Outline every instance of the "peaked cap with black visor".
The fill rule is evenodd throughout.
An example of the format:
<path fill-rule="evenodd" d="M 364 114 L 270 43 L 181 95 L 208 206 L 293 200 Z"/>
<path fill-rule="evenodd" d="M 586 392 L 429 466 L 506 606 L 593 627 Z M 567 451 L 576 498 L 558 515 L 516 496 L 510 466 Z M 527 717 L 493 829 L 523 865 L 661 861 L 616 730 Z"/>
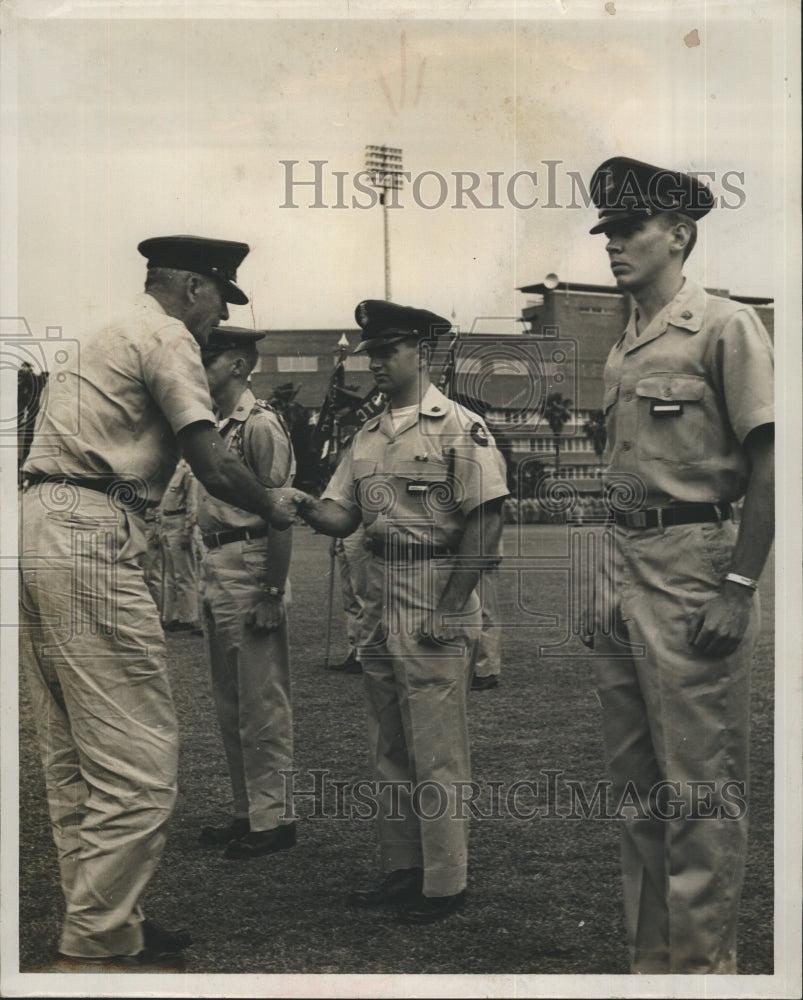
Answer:
<path fill-rule="evenodd" d="M 224 300 L 229 303 L 243 305 L 248 303 L 248 297 L 235 283 L 237 269 L 249 252 L 249 245 L 239 242 L 184 235 L 149 238 L 138 244 L 138 250 L 147 260 L 149 268 L 168 268 L 186 271 L 216 279 L 220 286 Z"/>
<path fill-rule="evenodd" d="M 696 221 L 706 215 L 714 205 L 714 198 L 708 187 L 693 175 L 667 169 L 625 157 L 609 158 L 595 170 L 591 180 L 590 195 L 598 211 L 598 221 L 590 230 L 591 234 L 603 233 L 612 224 L 650 217 L 667 212 L 678 212 Z"/>
<path fill-rule="evenodd" d="M 353 353 L 361 353 L 371 349 L 389 345 L 410 337 L 420 339 L 433 338 L 450 330 L 452 325 L 450 321 L 429 311 L 400 305 L 383 300 L 364 300 L 355 308 L 355 318 L 361 329 L 361 341 Z"/>

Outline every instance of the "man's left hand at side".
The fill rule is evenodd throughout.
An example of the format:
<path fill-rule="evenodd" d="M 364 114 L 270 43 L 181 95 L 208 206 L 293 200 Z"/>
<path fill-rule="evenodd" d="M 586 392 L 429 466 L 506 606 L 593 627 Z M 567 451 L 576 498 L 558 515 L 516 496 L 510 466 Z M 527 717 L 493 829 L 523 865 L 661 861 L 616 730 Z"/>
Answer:
<path fill-rule="evenodd" d="M 689 623 L 688 636 L 690 644 L 701 653 L 712 658 L 729 655 L 737 648 L 744 636 L 750 618 L 751 602 L 755 599 L 754 594 L 750 589 L 726 581 L 720 594 L 708 602 L 693 615 Z"/>
<path fill-rule="evenodd" d="M 462 641 L 467 641 L 466 627 L 458 622 L 449 622 L 448 619 L 457 613 L 439 609 L 428 614 L 422 623 L 420 630 L 420 641 L 427 644 L 432 645 Z"/>
<path fill-rule="evenodd" d="M 268 634 L 280 627 L 285 617 L 285 607 L 283 598 L 265 597 L 248 612 L 245 619 L 245 625 L 258 635 Z"/>

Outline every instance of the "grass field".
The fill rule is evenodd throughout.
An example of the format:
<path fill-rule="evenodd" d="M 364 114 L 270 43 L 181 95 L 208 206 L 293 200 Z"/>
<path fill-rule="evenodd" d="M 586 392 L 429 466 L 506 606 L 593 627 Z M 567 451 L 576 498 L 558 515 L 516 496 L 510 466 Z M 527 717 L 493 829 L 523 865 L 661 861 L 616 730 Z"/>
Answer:
<path fill-rule="evenodd" d="M 189 973 L 627 973 L 615 820 L 550 817 L 475 820 L 471 825 L 469 903 L 463 912 L 440 924 L 417 928 L 398 924 L 392 913 L 360 912 L 343 905 L 349 887 L 375 878 L 376 844 L 372 824 L 348 818 L 315 818 L 312 797 L 296 799 L 300 836 L 296 849 L 248 862 L 229 861 L 196 845 L 202 824 L 228 820 L 230 791 L 208 680 L 205 640 L 182 634 L 168 636 L 169 663 L 181 729 L 180 795 L 163 861 L 148 890 L 147 910 L 166 926 L 189 926 L 195 941 L 188 953 Z M 473 776 L 477 782 L 537 780 L 544 789 L 547 771 L 560 772 L 555 788 L 565 791 L 565 780 L 582 782 L 586 789 L 605 777 L 592 660 L 575 640 L 561 647 L 564 656 L 539 656 L 538 646 L 559 644 L 567 634 L 567 527 L 528 525 L 505 527 L 505 556 L 530 555 L 532 568 L 503 574 L 501 591 L 504 631 L 502 682 L 498 689 L 470 694 Z M 332 780 L 348 783 L 370 775 L 364 743 L 361 678 L 323 671 L 329 565 L 328 540 L 301 526 L 295 533 L 291 627 L 296 745 L 297 789 L 312 789 L 311 769 L 327 769 Z M 763 576 L 764 629 L 755 657 L 753 695 L 751 840 L 739 935 L 740 973 L 753 974 L 773 972 L 773 578 L 771 563 Z M 20 969 L 40 968 L 57 944 L 62 905 L 29 706 L 23 683 L 21 704 L 20 857 Z M 347 647 L 336 587 L 332 661 L 342 660 Z M 325 808 L 336 811 L 332 785 Z"/>

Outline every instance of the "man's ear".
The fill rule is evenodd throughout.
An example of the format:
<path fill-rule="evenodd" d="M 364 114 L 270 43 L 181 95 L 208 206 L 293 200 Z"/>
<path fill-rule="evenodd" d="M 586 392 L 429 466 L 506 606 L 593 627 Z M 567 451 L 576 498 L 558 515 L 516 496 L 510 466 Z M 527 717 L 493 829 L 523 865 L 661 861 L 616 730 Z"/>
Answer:
<path fill-rule="evenodd" d="M 187 301 L 191 303 L 195 301 L 201 288 L 204 286 L 204 279 L 200 276 L 191 272 L 187 277 L 184 286 L 184 290 Z"/>
<path fill-rule="evenodd" d="M 671 239 L 671 248 L 681 253 L 685 251 L 692 237 L 692 229 L 690 225 L 681 220 L 673 224 L 670 231 Z"/>

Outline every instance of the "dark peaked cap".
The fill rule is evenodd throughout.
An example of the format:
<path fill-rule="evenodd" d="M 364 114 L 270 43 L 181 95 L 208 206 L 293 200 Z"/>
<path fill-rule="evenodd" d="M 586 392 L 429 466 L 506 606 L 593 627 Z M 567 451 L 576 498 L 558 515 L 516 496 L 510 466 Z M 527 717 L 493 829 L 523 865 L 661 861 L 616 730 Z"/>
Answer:
<path fill-rule="evenodd" d="M 235 284 L 237 268 L 251 249 L 246 243 L 183 235 L 151 238 L 143 241 L 138 246 L 138 251 L 148 260 L 148 266 L 182 270 L 217 279 L 220 283 L 225 301 L 236 304 L 247 304 L 249 300 L 243 291 Z"/>
<path fill-rule="evenodd" d="M 266 336 L 266 331 L 249 329 L 241 327 L 229 326 L 223 327 L 219 326 L 212 329 L 206 343 L 201 349 L 202 358 L 213 358 L 227 351 L 251 347 Z"/>
<path fill-rule="evenodd" d="M 434 337 L 449 330 L 452 325 L 450 321 L 429 311 L 400 305 L 382 300 L 364 300 L 355 308 L 355 318 L 362 331 L 360 343 L 353 353 L 360 353 L 374 347 L 392 344 L 409 337 L 425 338 Z"/>
<path fill-rule="evenodd" d="M 639 216 L 651 217 L 661 212 L 676 211 L 696 220 L 707 214 L 713 206 L 714 198 L 707 186 L 691 175 L 663 168 L 625 157 L 614 157 L 601 164 L 592 175 L 590 191 L 593 202 L 599 210 L 599 220 L 589 233 L 598 234 L 611 224 Z"/>

